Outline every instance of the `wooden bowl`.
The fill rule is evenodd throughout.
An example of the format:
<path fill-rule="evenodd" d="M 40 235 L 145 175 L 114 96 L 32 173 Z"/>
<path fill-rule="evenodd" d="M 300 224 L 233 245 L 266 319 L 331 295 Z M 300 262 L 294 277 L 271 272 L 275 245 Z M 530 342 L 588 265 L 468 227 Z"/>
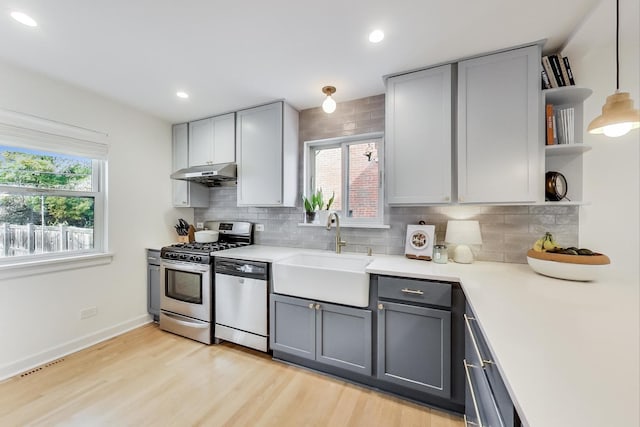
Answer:
<path fill-rule="evenodd" d="M 581 281 L 591 281 L 596 280 L 603 271 L 607 269 L 610 263 L 610 259 L 605 254 L 596 254 L 588 256 L 559 254 L 529 250 L 527 253 L 527 260 L 530 267 L 536 272 L 546 276 L 568 280 Z"/>

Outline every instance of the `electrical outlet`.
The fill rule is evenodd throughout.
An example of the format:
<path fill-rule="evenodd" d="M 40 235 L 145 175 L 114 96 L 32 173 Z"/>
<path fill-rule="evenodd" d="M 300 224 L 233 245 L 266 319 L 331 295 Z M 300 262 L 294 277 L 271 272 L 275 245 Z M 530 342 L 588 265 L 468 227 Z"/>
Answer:
<path fill-rule="evenodd" d="M 85 319 L 96 316 L 98 314 L 98 310 L 97 307 L 93 306 L 82 310 L 80 312 L 80 320 Z"/>
<path fill-rule="evenodd" d="M 264 231 L 264 225 L 262 224 L 255 224 L 255 231 L 260 232 Z"/>
<path fill-rule="evenodd" d="M 196 228 L 199 229 L 203 229 L 204 227 L 204 226 L 203 222 L 197 222 L 196 224 Z"/>

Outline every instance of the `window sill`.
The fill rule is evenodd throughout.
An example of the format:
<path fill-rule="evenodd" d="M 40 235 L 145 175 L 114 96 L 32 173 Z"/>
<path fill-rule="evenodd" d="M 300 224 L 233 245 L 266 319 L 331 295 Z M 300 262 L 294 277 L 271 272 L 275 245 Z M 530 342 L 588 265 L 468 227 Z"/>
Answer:
<path fill-rule="evenodd" d="M 351 228 L 374 229 L 391 229 L 390 225 L 385 224 L 365 223 L 354 223 L 348 224 L 350 223 L 343 224 L 341 221 L 340 228 Z M 314 223 L 297 223 L 298 227 L 326 227 L 326 224 Z"/>
<path fill-rule="evenodd" d="M 0 264 L 0 280 L 16 278 L 68 270 L 104 265 L 111 263 L 114 255 L 113 253 L 93 253 L 89 254 L 62 257 L 49 259 L 43 259 L 31 261 L 25 261 L 13 263 Z"/>

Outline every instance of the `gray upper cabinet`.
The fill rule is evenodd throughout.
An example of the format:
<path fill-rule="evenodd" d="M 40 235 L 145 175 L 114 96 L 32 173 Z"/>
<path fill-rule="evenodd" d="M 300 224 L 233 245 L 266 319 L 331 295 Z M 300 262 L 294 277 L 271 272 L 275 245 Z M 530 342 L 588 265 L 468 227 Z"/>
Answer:
<path fill-rule="evenodd" d="M 238 165 L 238 186 L 237 200 L 238 206 L 261 206 L 272 207 L 283 206 L 296 207 L 298 174 L 298 112 L 283 101 L 274 103 L 237 112 L 236 129 L 237 142 L 236 149 L 236 157 Z"/>
<path fill-rule="evenodd" d="M 458 201 L 462 203 L 494 203 L 535 202 L 540 200 L 542 193 L 541 183 L 543 147 L 541 141 L 542 125 L 540 79 L 540 46 L 536 45 L 463 61 L 458 64 L 457 147 L 458 173 Z"/>
<path fill-rule="evenodd" d="M 225 115 L 194 121 L 189 123 L 189 136 L 188 165 L 193 166 L 222 163 L 231 163 L 235 162 L 235 113 L 230 113 Z"/>
<path fill-rule="evenodd" d="M 172 184 L 172 203 L 174 207 L 209 207 L 209 193 L 208 188 L 200 184 L 179 180 L 171 180 Z M 175 171 L 188 167 L 189 137 L 189 128 L 187 123 L 177 124 L 172 126 L 172 170 Z"/>
<path fill-rule="evenodd" d="M 451 312 L 432 308 L 381 301 L 378 306 L 378 326 L 377 377 L 382 380 L 445 398 L 451 398 Z"/>
<path fill-rule="evenodd" d="M 279 295 L 272 293 L 270 311 L 270 330 L 271 349 L 347 370 L 367 375 L 372 375 L 372 324 L 371 311 Z"/>
<path fill-rule="evenodd" d="M 452 196 L 452 66 L 451 64 L 389 78 L 386 83 L 386 136 L 385 140 L 386 186 L 387 201 L 391 205 L 416 205 L 450 203 Z"/>

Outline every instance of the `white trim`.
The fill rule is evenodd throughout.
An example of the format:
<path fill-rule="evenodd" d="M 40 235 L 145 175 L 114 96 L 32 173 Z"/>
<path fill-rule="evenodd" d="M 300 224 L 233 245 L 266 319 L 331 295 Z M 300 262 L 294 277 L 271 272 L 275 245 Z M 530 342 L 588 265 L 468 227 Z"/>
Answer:
<path fill-rule="evenodd" d="M 115 254 L 111 253 L 92 253 L 90 254 L 68 256 L 62 256 L 54 258 L 31 260 L 25 260 L 22 256 L 19 262 L 4 264 L 0 264 L 0 280 L 3 280 L 62 271 L 66 270 L 92 267 L 111 263 Z"/>
<path fill-rule="evenodd" d="M 0 381 L 1 381 L 65 356 L 76 352 L 132 330 L 144 325 L 152 322 L 151 315 L 145 314 L 107 328 L 102 329 L 84 336 L 50 348 L 41 352 L 27 357 L 17 361 L 0 366 Z"/>
<path fill-rule="evenodd" d="M 39 150 L 49 152 L 53 152 L 90 158 L 95 159 L 106 160 L 108 152 L 108 134 L 95 131 L 10 110 L 0 109 L 0 144 Z"/>
<path fill-rule="evenodd" d="M 378 144 L 378 164 L 379 176 L 378 199 L 378 216 L 374 218 L 350 218 L 345 215 L 345 211 L 348 207 L 346 201 L 343 201 L 344 206 L 342 211 L 337 211 L 341 216 L 341 227 L 364 228 L 388 228 L 384 223 L 384 187 L 383 183 L 384 173 L 384 132 L 374 132 L 316 140 L 304 141 L 303 162 L 303 194 L 306 198 L 314 191 L 313 188 L 316 184 L 312 181 L 315 174 L 315 167 L 312 154 L 312 150 L 319 149 L 341 148 L 342 152 L 342 162 L 341 169 L 343 173 L 342 188 L 343 196 L 348 196 L 348 164 L 349 160 L 348 149 L 349 145 L 356 144 L 368 140 L 379 140 Z M 314 224 L 297 224 L 307 226 L 314 226 Z"/>

